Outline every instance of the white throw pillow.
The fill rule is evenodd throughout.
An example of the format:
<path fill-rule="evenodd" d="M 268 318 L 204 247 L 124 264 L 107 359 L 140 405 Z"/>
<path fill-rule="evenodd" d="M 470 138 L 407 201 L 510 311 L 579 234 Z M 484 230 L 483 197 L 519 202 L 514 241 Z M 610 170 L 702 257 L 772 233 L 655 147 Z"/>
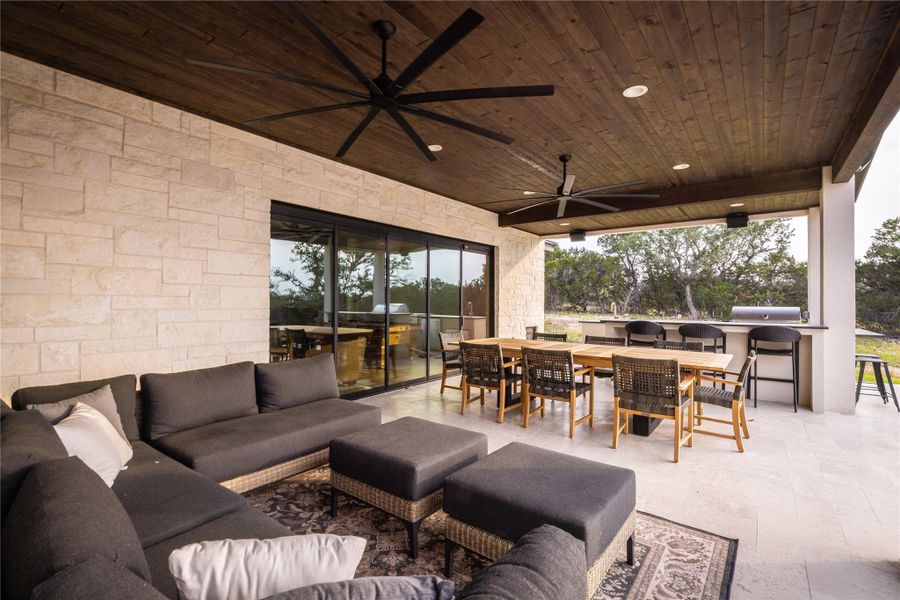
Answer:
<path fill-rule="evenodd" d="M 72 409 L 69 415 L 58 423 L 54 428 L 70 456 L 76 456 L 101 477 L 108 486 L 112 486 L 118 474 L 133 455 L 132 447 L 119 434 L 107 418 L 94 408 L 79 402 Z"/>
<path fill-rule="evenodd" d="M 278 593 L 313 584 L 347 580 L 353 578 L 366 546 L 366 540 L 355 536 L 340 536 L 328 534 L 309 534 L 262 540 L 256 539 L 209 541 L 186 545 L 173 551 L 169 558 L 169 570 L 176 582 L 180 600 L 259 600 Z"/>

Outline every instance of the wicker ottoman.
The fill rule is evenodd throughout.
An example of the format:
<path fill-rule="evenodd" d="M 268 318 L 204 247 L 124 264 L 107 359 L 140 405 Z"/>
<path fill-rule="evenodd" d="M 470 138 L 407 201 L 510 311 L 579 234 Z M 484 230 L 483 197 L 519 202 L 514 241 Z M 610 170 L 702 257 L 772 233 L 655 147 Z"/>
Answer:
<path fill-rule="evenodd" d="M 486 435 L 411 417 L 406 417 L 395 421 L 337 438 L 330 444 L 331 486 L 331 516 L 337 516 L 338 492 L 354 497 L 398 517 L 406 525 L 409 537 L 409 555 L 416 559 L 418 550 L 418 529 L 422 520 L 442 507 L 442 487 L 447 476 L 485 456 L 487 452 L 487 440 Z"/>
<path fill-rule="evenodd" d="M 454 551 L 459 545 L 491 560 L 499 559 L 522 535 L 543 524 L 551 524 L 564 530 L 585 542 L 587 598 L 591 598 L 619 552 L 625 550 L 630 565 L 633 561 L 636 485 L 633 471 L 542 449 L 521 443 L 512 443 L 446 478 L 444 485 L 443 509 L 448 515 L 446 530 L 445 570 L 448 577 L 452 576 Z"/>

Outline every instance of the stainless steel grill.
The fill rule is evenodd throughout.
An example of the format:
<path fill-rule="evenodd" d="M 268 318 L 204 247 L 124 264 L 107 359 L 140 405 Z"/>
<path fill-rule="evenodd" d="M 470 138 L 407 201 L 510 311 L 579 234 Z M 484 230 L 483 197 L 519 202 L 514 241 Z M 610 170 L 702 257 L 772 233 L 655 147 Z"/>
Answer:
<path fill-rule="evenodd" d="M 751 321 L 785 323 L 801 323 L 801 311 L 799 307 L 752 306 L 734 306 L 732 310 L 732 321 Z"/>

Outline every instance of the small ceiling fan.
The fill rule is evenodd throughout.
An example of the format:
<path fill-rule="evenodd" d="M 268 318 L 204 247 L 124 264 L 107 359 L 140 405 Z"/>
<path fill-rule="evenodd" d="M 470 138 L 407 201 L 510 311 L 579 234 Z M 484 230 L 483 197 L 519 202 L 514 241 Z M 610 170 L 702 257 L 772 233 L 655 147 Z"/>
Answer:
<path fill-rule="evenodd" d="M 418 106 L 425 103 L 480 99 L 540 96 L 551 96 L 555 93 L 552 85 L 509 86 L 406 93 L 406 88 L 484 21 L 484 16 L 469 8 L 427 47 L 393 80 L 387 74 L 387 42 L 397 30 L 391 21 L 381 20 L 373 22 L 373 29 L 381 40 L 381 73 L 372 80 L 293 2 L 282 3 L 356 79 L 365 88 L 365 92 L 348 89 L 325 82 L 288 75 L 187 58 L 189 64 L 255 76 L 292 82 L 349 96 L 357 100 L 329 105 L 302 109 L 247 120 L 243 123 L 261 123 L 316 113 L 368 106 L 367 113 L 349 135 L 336 153 L 336 157 L 343 157 L 361 134 L 381 111 L 386 111 L 429 161 L 436 161 L 436 157 L 402 113 L 414 115 L 471 132 L 505 144 L 511 144 L 514 140 L 506 135 Z"/>
<path fill-rule="evenodd" d="M 511 215 L 555 202 L 559 202 L 556 215 L 557 219 L 564 217 L 568 201 L 590 205 L 611 212 L 618 212 L 620 208 L 598 201 L 602 200 L 633 199 L 656 199 L 660 195 L 655 193 L 616 193 L 607 191 L 623 188 L 636 186 L 649 183 L 645 180 L 637 180 L 585 189 L 578 192 L 572 192 L 575 176 L 567 173 L 567 163 L 572 159 L 571 155 L 566 154 L 558 156 L 563 168 L 563 177 L 562 182 L 555 192 L 539 192 L 531 199 L 537 201 L 532 204 L 509 211 L 506 215 Z M 500 188 L 508 190 L 534 194 L 535 192 L 510 188 Z M 513 200 L 503 200 L 484 204 L 507 203 Z"/>

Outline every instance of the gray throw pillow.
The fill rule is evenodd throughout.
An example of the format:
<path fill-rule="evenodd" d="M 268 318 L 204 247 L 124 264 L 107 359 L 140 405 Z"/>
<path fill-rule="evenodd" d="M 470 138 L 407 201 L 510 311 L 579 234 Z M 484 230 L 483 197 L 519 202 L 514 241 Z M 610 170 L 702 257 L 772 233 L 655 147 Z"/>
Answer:
<path fill-rule="evenodd" d="M 332 600 L 336 599 L 347 600 L 452 600 L 454 592 L 454 582 L 433 576 L 385 577 L 368 577 L 307 586 L 270 596 L 264 600 Z"/>
<path fill-rule="evenodd" d="M 101 413 L 111 424 L 119 435 L 128 443 L 128 438 L 125 433 L 117 409 L 110 384 L 84 394 L 56 402 L 39 404 L 29 404 L 25 408 L 35 410 L 44 416 L 51 424 L 56 425 L 70 414 L 73 407 L 79 402 L 87 405 Z"/>
<path fill-rule="evenodd" d="M 338 398 L 340 394 L 338 386 L 333 353 L 324 353 L 309 358 L 273 363 L 259 363 L 255 365 L 256 394 L 260 412 L 270 412 L 324 399 Z"/>

